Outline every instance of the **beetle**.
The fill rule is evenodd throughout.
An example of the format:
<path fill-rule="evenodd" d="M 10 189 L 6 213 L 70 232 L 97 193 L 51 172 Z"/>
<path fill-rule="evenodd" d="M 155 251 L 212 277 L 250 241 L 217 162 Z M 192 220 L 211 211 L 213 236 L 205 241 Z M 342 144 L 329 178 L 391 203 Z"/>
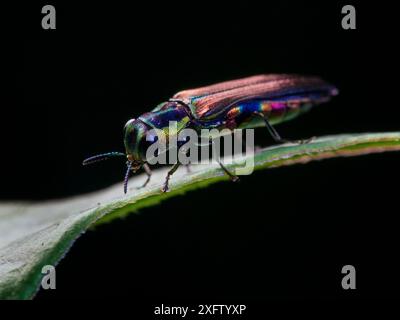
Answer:
<path fill-rule="evenodd" d="M 83 161 L 83 165 L 85 165 L 115 157 L 123 156 L 127 158 L 127 168 L 124 180 L 124 192 L 127 192 L 128 179 L 131 171 L 136 172 L 142 167 L 148 176 L 142 187 L 146 186 L 150 180 L 151 171 L 146 159 L 146 151 L 151 143 L 146 139 L 148 132 L 152 129 L 162 129 L 170 139 L 172 135 L 177 135 L 182 129 L 191 128 L 199 132 L 202 129 L 225 129 L 266 127 L 275 142 L 282 143 L 291 141 L 282 138 L 275 129 L 273 125 L 289 120 L 319 104 L 328 101 L 339 92 L 336 87 L 318 77 L 289 74 L 265 74 L 219 83 L 212 85 L 178 92 L 171 99 L 158 105 L 155 109 L 127 122 L 124 128 L 124 142 L 126 153 L 116 152 L 111 152 L 94 156 Z M 162 189 L 163 193 L 169 190 L 169 179 L 181 164 L 178 160 L 168 172 Z M 221 168 L 234 181 L 239 178 L 232 173 L 219 161 Z M 169 121 L 176 121 L 178 130 L 174 132 L 168 132 Z M 291 142 L 306 143 L 311 140 L 299 140 Z"/>

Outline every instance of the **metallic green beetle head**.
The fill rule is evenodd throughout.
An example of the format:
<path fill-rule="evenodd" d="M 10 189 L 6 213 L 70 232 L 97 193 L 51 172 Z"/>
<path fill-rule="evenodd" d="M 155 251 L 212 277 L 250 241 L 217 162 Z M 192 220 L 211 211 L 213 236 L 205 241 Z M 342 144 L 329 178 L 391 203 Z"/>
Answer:
<path fill-rule="evenodd" d="M 146 151 L 149 144 L 146 138 L 147 134 L 151 128 L 146 124 L 142 121 L 138 119 L 131 119 L 125 124 L 124 129 L 124 143 L 126 151 L 127 160 L 132 163 L 133 171 L 137 167 L 139 169 L 146 160 Z"/>
<path fill-rule="evenodd" d="M 124 128 L 124 142 L 126 153 L 116 152 L 110 152 L 98 155 L 88 158 L 83 161 L 83 165 L 86 165 L 115 157 L 127 157 L 127 163 L 126 161 L 127 168 L 124 180 L 124 191 L 126 194 L 129 175 L 130 171 L 137 172 L 146 162 L 146 153 L 147 147 L 152 143 L 147 141 L 146 135 L 151 128 L 141 120 L 135 119 L 131 119 L 126 124 Z"/>

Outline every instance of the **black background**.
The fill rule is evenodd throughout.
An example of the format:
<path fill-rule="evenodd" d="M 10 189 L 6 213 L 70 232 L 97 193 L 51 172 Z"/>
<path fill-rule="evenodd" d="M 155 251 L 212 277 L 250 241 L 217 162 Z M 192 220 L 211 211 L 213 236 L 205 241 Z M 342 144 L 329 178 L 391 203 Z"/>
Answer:
<path fill-rule="evenodd" d="M 397 98 L 395 71 L 398 54 L 395 21 L 389 17 L 390 7 L 357 4 L 357 30 L 341 29 L 341 8 L 346 2 L 317 3 L 268 1 L 262 5 L 253 3 L 222 5 L 206 3 L 174 5 L 147 4 L 78 4 L 56 3 L 57 30 L 41 29 L 41 4 L 23 4 L 2 13 L 10 19 L 6 48 L 7 81 L 2 100 L 2 157 L 0 195 L 2 200 L 24 199 L 39 200 L 69 196 L 96 190 L 121 181 L 125 168 L 122 161 L 114 160 L 89 168 L 80 166 L 82 159 L 93 154 L 114 150 L 123 150 L 122 129 L 127 120 L 148 111 L 180 90 L 260 73 L 287 73 L 316 74 L 338 86 L 341 94 L 332 101 L 293 121 L 279 126 L 278 130 L 284 137 L 297 138 L 340 133 L 392 131 L 399 130 L 399 110 Z M 37 299 L 125 297 L 133 301 L 146 300 L 152 303 L 173 301 L 234 301 L 241 302 L 296 298 L 398 298 L 398 190 L 400 154 L 388 153 L 355 158 L 330 160 L 297 166 L 257 172 L 235 184 L 226 182 L 181 196 L 84 234 L 57 267 L 57 291 L 39 291 Z M 347 264 L 355 265 L 357 272 L 357 290 L 344 291 L 341 287 L 341 267 Z M 272 143 L 261 128 L 257 133 L 262 144 Z"/>

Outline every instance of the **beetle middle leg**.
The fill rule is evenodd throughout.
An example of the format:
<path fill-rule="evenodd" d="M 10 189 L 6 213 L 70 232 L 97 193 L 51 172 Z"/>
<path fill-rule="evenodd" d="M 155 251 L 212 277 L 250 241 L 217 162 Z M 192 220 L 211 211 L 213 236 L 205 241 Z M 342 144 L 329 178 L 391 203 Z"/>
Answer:
<path fill-rule="evenodd" d="M 268 119 L 263 113 L 259 112 L 255 112 L 253 113 L 259 116 L 263 119 L 270 134 L 276 143 L 288 143 L 305 144 L 311 142 L 316 137 L 312 137 L 307 139 L 293 140 L 283 139 L 275 129 L 270 123 Z"/>
<path fill-rule="evenodd" d="M 231 181 L 235 182 L 239 181 L 239 177 L 236 175 L 232 173 L 223 165 L 221 161 L 218 160 L 218 162 L 220 166 L 225 173 L 226 174 L 228 175 Z"/>
<path fill-rule="evenodd" d="M 176 162 L 178 163 L 174 164 L 172 168 L 168 171 L 164 184 L 162 188 L 162 192 L 167 192 L 169 189 L 169 180 L 171 176 L 172 176 L 179 167 L 181 164 L 180 162 Z"/>
<path fill-rule="evenodd" d="M 218 157 L 216 160 L 226 175 L 228 175 L 231 181 L 236 182 L 240 180 L 239 177 L 231 172 L 224 166 L 219 157 L 219 153 L 217 152 L 213 152 L 213 154 L 218 155 Z M 214 149 L 216 147 L 215 143 L 211 140 L 209 144 L 210 146 L 211 144 Z"/>

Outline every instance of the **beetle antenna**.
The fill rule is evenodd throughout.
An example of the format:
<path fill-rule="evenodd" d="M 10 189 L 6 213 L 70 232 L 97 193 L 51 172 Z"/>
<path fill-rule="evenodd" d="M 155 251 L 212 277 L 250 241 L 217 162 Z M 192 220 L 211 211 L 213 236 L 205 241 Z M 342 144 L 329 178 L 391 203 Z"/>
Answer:
<path fill-rule="evenodd" d="M 127 169 L 124 180 L 124 192 L 126 195 L 127 191 L 129 175 L 130 171 L 132 167 L 132 161 L 127 161 Z"/>
<path fill-rule="evenodd" d="M 107 160 L 113 157 L 123 156 L 127 156 L 123 153 L 119 152 L 108 152 L 110 153 L 106 153 L 93 156 L 88 158 L 84 160 L 82 164 L 85 165 L 91 164 L 94 163 L 101 161 Z"/>

